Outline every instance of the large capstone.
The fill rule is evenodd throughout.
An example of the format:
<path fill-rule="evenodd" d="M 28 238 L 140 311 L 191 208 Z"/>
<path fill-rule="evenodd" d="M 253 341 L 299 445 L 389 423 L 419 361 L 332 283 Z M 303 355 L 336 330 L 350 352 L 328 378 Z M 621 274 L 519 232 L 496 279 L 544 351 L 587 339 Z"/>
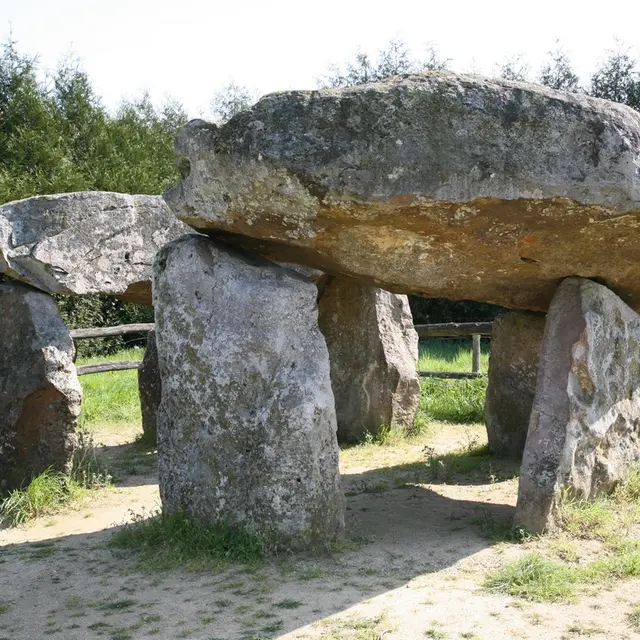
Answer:
<path fill-rule="evenodd" d="M 521 457 L 524 449 L 535 394 L 541 344 L 545 325 L 545 317 L 536 313 L 511 312 L 498 317 L 493 323 L 491 339 L 491 353 L 489 362 L 488 383 L 485 406 L 485 416 L 489 449 L 493 454 Z"/>
<path fill-rule="evenodd" d="M 50 296 L 18 283 L 0 281 L 0 491 L 19 487 L 50 467 L 61 472 L 69 470 L 75 444 L 75 431 L 80 410 L 82 393 L 73 361 L 75 352 L 73 342 L 54 301 Z"/>
<path fill-rule="evenodd" d="M 567 494 L 590 500 L 601 492 L 608 492 L 628 474 L 630 467 L 640 462 L 640 317 L 607 288 L 586 279 L 570 278 L 561 283 L 550 307 L 541 349 L 536 391 L 521 469 L 516 518 L 516 523 L 536 532 L 555 526 L 561 496 Z"/>
<path fill-rule="evenodd" d="M 161 399 L 161 380 L 158 365 L 155 331 L 149 331 L 147 338 L 147 342 L 144 356 L 138 371 L 138 385 L 142 423 L 142 428 L 145 439 L 149 442 L 156 442 L 157 436 L 157 414 Z"/>
<path fill-rule="evenodd" d="M 178 133 L 177 150 L 189 175 L 164 196 L 179 218 L 204 233 L 230 233 L 229 240 L 280 261 L 302 264 L 332 274 L 343 274 L 394 292 L 490 302 L 514 308 L 546 311 L 560 279 L 569 276 L 597 277 L 632 306 L 640 311 L 640 170 L 640 113 L 626 106 L 582 95 L 562 93 L 542 86 L 442 72 L 399 76 L 383 82 L 336 90 L 282 92 L 268 96 L 221 127 L 195 120 Z"/>
<path fill-rule="evenodd" d="M 160 196 L 134 195 L 106 192 L 79 192 L 57 195 L 38 196 L 0 205 L 0 272 L 49 293 L 62 294 L 113 294 L 133 302 L 151 304 L 151 269 L 154 255 L 161 246 L 192 230 L 177 220 Z"/>
<path fill-rule="evenodd" d="M 323 543 L 340 535 L 344 525 L 344 500 L 340 485 L 334 399 L 331 388 L 328 350 L 317 323 L 317 286 L 305 276 L 200 236 L 189 236 L 169 244 L 158 253 L 154 267 L 154 304 L 156 316 L 156 337 L 163 395 L 158 416 L 159 485 L 165 513 L 185 512 L 204 523 L 223 521 L 231 525 L 285 539 L 292 545 Z"/>
<path fill-rule="evenodd" d="M 407 297 L 371 287 L 343 277 L 331 277 L 322 286 L 319 307 L 319 326 L 326 340 L 330 358 L 332 386 L 335 398 L 339 441 L 354 442 L 361 440 L 368 434 L 375 435 L 383 428 L 393 426 L 411 428 L 420 399 L 420 384 L 417 376 L 418 342 Z"/>

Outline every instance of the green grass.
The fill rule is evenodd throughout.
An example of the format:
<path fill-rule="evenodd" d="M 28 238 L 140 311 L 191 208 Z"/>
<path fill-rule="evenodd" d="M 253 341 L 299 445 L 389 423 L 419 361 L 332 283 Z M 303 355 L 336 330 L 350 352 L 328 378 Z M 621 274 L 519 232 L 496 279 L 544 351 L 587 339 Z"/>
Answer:
<path fill-rule="evenodd" d="M 466 424 L 484 422 L 484 406 L 487 383 L 486 377 L 467 380 L 453 380 L 429 378 L 421 378 L 421 396 L 417 420 L 418 424 L 433 421 L 438 421 Z"/>
<path fill-rule="evenodd" d="M 10 525 L 15 526 L 42 515 L 53 512 L 77 498 L 82 488 L 68 476 L 60 472 L 47 470 L 32 480 L 26 488 L 12 491 L 3 501 L 0 505 L 0 517 Z"/>
<path fill-rule="evenodd" d="M 421 400 L 416 424 L 418 429 L 431 421 L 438 421 L 458 423 L 475 423 L 484 421 L 484 406 L 487 383 L 487 378 L 455 380 L 432 378 L 421 378 Z M 419 355 L 418 370 L 464 372 L 471 372 L 472 354 L 471 339 L 436 339 L 422 340 L 419 345 Z M 481 364 L 480 371 L 487 373 L 490 346 L 487 340 L 482 343 Z"/>
<path fill-rule="evenodd" d="M 604 495 L 591 502 L 564 496 L 559 505 L 560 522 L 564 535 L 574 539 L 598 541 L 602 543 L 602 556 L 589 562 L 577 562 L 576 554 L 567 553 L 566 540 L 560 539 L 560 557 L 566 557 L 568 561 L 560 562 L 532 553 L 490 574 L 484 586 L 491 591 L 537 601 L 556 601 L 571 600 L 589 585 L 601 585 L 616 580 L 640 576 L 640 540 L 632 536 L 632 527 L 640 522 L 640 471 L 633 470 L 611 495 Z M 550 544 L 551 550 L 556 549 L 558 545 Z"/>
<path fill-rule="evenodd" d="M 141 423 L 141 417 L 136 370 L 120 371 L 92 374 L 79 377 L 83 390 L 83 396 L 82 409 L 79 421 L 80 426 L 89 427 L 97 424 L 114 423 Z M 78 359 L 77 365 L 122 360 L 140 360 L 143 355 L 143 349 L 135 348 L 121 351 L 112 355 Z"/>
<path fill-rule="evenodd" d="M 472 368 L 472 338 L 451 339 L 439 338 L 426 339 L 419 342 L 419 353 L 418 370 L 438 371 L 471 372 Z M 481 354 L 480 371 L 484 373 L 488 372 L 488 363 L 490 351 L 490 344 L 488 340 L 483 340 L 481 346 Z"/>
<path fill-rule="evenodd" d="M 133 550 L 138 553 L 140 559 L 139 568 L 150 572 L 178 568 L 183 568 L 193 571 L 218 571 L 227 567 L 229 563 L 253 564 L 261 560 L 271 546 L 271 541 L 264 537 L 245 532 L 221 522 L 206 526 L 195 523 L 185 515 L 179 514 L 172 516 L 158 514 L 148 518 L 141 516 L 114 533 L 109 540 L 110 546 Z"/>
<path fill-rule="evenodd" d="M 78 442 L 72 461 L 72 468 L 69 474 L 48 469 L 31 480 L 26 487 L 11 491 L 0 503 L 0 518 L 11 526 L 15 526 L 44 515 L 54 513 L 82 497 L 88 489 L 105 487 L 111 483 L 111 477 L 107 471 L 97 460 L 93 440 L 86 432 L 79 430 L 77 434 Z"/>

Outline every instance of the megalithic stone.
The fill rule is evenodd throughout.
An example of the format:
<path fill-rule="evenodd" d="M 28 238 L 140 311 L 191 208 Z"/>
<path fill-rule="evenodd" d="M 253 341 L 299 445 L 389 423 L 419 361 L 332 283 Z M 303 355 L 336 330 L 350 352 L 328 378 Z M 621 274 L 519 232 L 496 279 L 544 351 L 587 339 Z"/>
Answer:
<path fill-rule="evenodd" d="M 418 341 L 407 297 L 395 294 L 343 277 L 329 277 L 321 289 L 319 308 L 319 325 L 328 345 L 331 367 L 331 382 L 336 401 L 339 441 L 354 442 L 361 440 L 368 434 L 375 436 L 381 428 L 396 426 L 408 429 L 412 426 L 420 399 L 420 383 L 417 375 Z"/>
<path fill-rule="evenodd" d="M 540 356 L 536 392 L 521 468 L 517 507 L 515 519 L 517 524 L 536 532 L 555 527 L 558 521 L 558 508 L 564 494 L 591 500 L 601 493 L 610 491 L 626 477 L 632 467 L 640 462 L 640 316 L 603 285 L 581 278 L 568 278 L 560 284 L 552 302 L 547 318 Z"/>
<path fill-rule="evenodd" d="M 323 544 L 342 535 L 345 505 L 339 477 L 334 399 L 331 387 L 327 347 L 317 324 L 317 288 L 307 277 L 258 257 L 201 236 L 187 236 L 167 245 L 157 253 L 154 268 L 154 299 L 157 345 L 163 395 L 158 416 L 158 452 L 160 493 L 165 514 L 184 512 L 203 523 L 219 522 L 284 539 L 292 546 Z"/>
<path fill-rule="evenodd" d="M 55 301 L 48 295 L 21 284 L 6 280 L 0 283 L 0 489 L 7 490 L 16 488 L 28 483 L 30 479 L 49 468 L 60 471 L 69 471 L 76 442 L 75 433 L 81 406 L 82 390 L 78 380 L 74 363 L 75 350 L 69 331 L 59 313 Z"/>

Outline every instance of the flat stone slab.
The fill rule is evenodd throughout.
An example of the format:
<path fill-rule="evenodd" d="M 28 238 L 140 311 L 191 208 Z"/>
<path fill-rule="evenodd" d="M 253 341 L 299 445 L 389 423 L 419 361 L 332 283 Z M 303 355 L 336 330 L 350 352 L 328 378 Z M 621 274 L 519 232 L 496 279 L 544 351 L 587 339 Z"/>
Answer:
<path fill-rule="evenodd" d="M 6 281 L 0 283 L 0 490 L 5 491 L 20 487 L 50 467 L 59 471 L 69 471 L 76 440 L 75 431 L 81 406 L 82 392 L 73 362 L 75 353 L 73 342 L 54 301 L 50 296 L 19 283 Z"/>
<path fill-rule="evenodd" d="M 516 523 L 536 532 L 555 527 L 558 514 L 557 507 L 564 492 L 591 500 L 600 493 L 610 491 L 625 478 L 632 466 L 640 463 L 640 317 L 607 288 L 592 281 L 570 277 L 561 283 L 550 307 L 541 349 L 536 391 L 521 469 L 516 516 Z"/>
<path fill-rule="evenodd" d="M 334 397 L 331 388 L 328 350 L 317 323 L 317 287 L 308 277 L 202 236 L 186 236 L 160 249 L 154 264 L 154 301 L 158 358 L 163 394 L 157 420 L 160 495 L 165 513 L 185 511 L 201 522 L 225 521 L 232 525 L 262 533 L 273 534 L 297 546 L 324 543 L 341 535 L 344 525 L 344 499 L 339 478 Z"/>
<path fill-rule="evenodd" d="M 229 240 L 282 262 L 294 262 L 334 274 L 343 274 L 393 292 L 483 301 L 515 308 L 546 311 L 560 279 L 568 276 L 597 277 L 638 311 L 640 304 L 640 113 L 623 105 L 528 84 L 443 72 L 399 76 L 384 82 L 337 90 L 281 92 L 269 95 L 221 127 L 194 120 L 179 133 L 176 148 L 189 175 L 164 196 L 179 218 L 203 233 L 229 233 Z"/>
<path fill-rule="evenodd" d="M 48 293 L 65 294 L 112 294 L 132 302 L 151 305 L 151 268 L 154 255 L 161 246 L 193 230 L 177 220 L 160 196 L 134 195 L 106 192 L 78 192 L 66 194 L 39 196 L 0 205 L 0 272 Z"/>

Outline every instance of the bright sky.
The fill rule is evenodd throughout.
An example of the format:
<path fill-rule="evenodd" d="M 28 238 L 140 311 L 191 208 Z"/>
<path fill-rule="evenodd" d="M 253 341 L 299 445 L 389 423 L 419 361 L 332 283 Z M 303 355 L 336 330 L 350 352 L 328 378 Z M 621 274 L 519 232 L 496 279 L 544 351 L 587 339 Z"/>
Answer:
<path fill-rule="evenodd" d="M 41 64 L 50 69 L 70 50 L 79 57 L 106 105 L 113 108 L 122 96 L 132 97 L 147 89 L 158 103 L 168 94 L 184 103 L 192 117 L 206 114 L 213 94 L 231 80 L 264 93 L 275 90 L 314 88 L 330 62 L 344 62 L 359 48 L 374 55 L 393 38 L 405 39 L 417 57 L 431 41 L 444 57 L 453 59 L 453 69 L 491 73 L 495 63 L 522 52 L 536 72 L 557 38 L 571 57 L 577 72 L 585 80 L 607 48 L 615 47 L 615 37 L 632 48 L 632 53 L 640 58 L 640 0 L 540 0 L 524 3 L 517 0 L 391 0 L 324 0 L 312 4 L 301 0 L 208 0 L 0 0 L 0 35 L 6 37 L 11 30 L 21 52 L 40 56 Z"/>

